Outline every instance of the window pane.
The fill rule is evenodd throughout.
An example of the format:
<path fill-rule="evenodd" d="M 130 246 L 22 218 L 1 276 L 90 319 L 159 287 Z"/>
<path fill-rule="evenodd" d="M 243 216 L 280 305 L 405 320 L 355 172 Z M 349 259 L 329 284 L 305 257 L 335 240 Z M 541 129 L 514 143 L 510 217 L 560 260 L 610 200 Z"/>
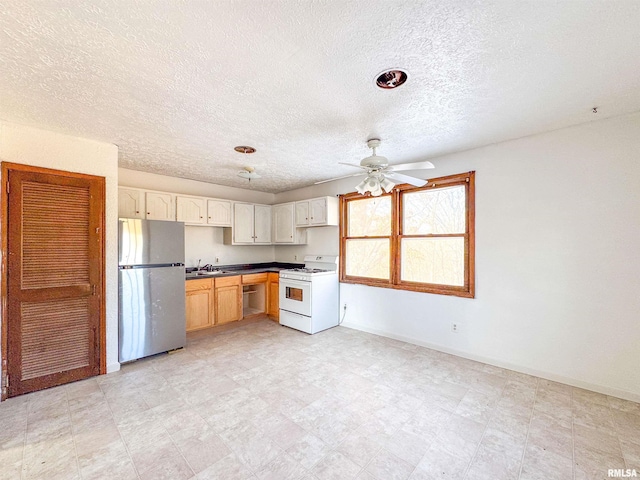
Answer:
<path fill-rule="evenodd" d="M 346 240 L 346 275 L 382 279 L 389 279 L 390 259 L 390 243 L 389 239 L 357 239 L 357 240 Z"/>
<path fill-rule="evenodd" d="M 465 222 L 465 185 L 403 194 L 403 235 L 461 233 L 465 233 L 466 229 Z"/>
<path fill-rule="evenodd" d="M 348 236 L 387 236 L 391 234 L 391 198 L 387 195 L 386 197 L 366 198 L 348 202 Z"/>
<path fill-rule="evenodd" d="M 407 281 L 457 286 L 464 286 L 464 238 L 458 237 L 440 237 L 438 238 L 404 238 L 401 242 L 401 280 Z"/>

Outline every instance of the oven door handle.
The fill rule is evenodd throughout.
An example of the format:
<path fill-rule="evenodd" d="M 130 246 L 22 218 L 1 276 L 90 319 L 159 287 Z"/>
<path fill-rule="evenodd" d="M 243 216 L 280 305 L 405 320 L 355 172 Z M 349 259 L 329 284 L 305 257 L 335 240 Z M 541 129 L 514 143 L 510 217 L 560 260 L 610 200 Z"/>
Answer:
<path fill-rule="evenodd" d="M 291 286 L 309 287 L 311 282 L 291 279 L 282 279 L 281 277 L 280 281 L 280 285 L 282 286 L 286 286 L 293 285 Z"/>

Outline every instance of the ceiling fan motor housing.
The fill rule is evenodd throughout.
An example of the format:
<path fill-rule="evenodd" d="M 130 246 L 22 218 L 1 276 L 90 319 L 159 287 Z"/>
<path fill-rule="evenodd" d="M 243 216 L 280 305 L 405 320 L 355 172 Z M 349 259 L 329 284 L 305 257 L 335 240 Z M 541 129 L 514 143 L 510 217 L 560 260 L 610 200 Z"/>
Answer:
<path fill-rule="evenodd" d="M 361 167 L 374 168 L 379 168 L 388 166 L 389 163 L 387 158 L 383 156 L 373 155 L 362 159 L 360 163 Z"/>

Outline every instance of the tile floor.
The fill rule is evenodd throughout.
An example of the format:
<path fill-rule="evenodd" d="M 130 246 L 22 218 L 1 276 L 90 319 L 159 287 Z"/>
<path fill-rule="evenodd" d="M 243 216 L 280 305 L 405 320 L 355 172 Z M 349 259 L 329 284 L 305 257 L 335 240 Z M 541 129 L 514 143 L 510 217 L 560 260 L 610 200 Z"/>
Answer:
<path fill-rule="evenodd" d="M 0 479 L 221 479 L 387 480 L 420 479 L 562 480 L 605 479 L 609 468 L 640 469 L 640 405 L 341 327 L 310 336 L 264 320 L 221 331 L 193 336 L 185 350 L 125 365 L 120 372 L 12 399 L 0 404 Z"/>

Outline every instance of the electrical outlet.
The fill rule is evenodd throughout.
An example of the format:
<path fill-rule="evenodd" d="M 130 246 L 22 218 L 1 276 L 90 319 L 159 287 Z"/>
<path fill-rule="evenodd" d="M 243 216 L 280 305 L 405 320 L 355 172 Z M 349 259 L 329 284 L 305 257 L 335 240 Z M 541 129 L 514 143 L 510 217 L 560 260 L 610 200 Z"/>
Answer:
<path fill-rule="evenodd" d="M 347 304 L 345 304 L 347 303 L 343 304 L 343 311 L 346 311 L 347 309 Z"/>
<path fill-rule="evenodd" d="M 298 260 L 298 256 L 296 255 L 294 255 L 294 261 L 297 261 Z"/>
<path fill-rule="evenodd" d="M 458 333 L 459 331 L 459 325 L 456 323 L 452 323 L 451 326 L 451 331 L 454 333 Z"/>
<path fill-rule="evenodd" d="M 219 257 L 216 256 L 215 259 L 215 263 L 219 263 L 220 261 Z"/>

